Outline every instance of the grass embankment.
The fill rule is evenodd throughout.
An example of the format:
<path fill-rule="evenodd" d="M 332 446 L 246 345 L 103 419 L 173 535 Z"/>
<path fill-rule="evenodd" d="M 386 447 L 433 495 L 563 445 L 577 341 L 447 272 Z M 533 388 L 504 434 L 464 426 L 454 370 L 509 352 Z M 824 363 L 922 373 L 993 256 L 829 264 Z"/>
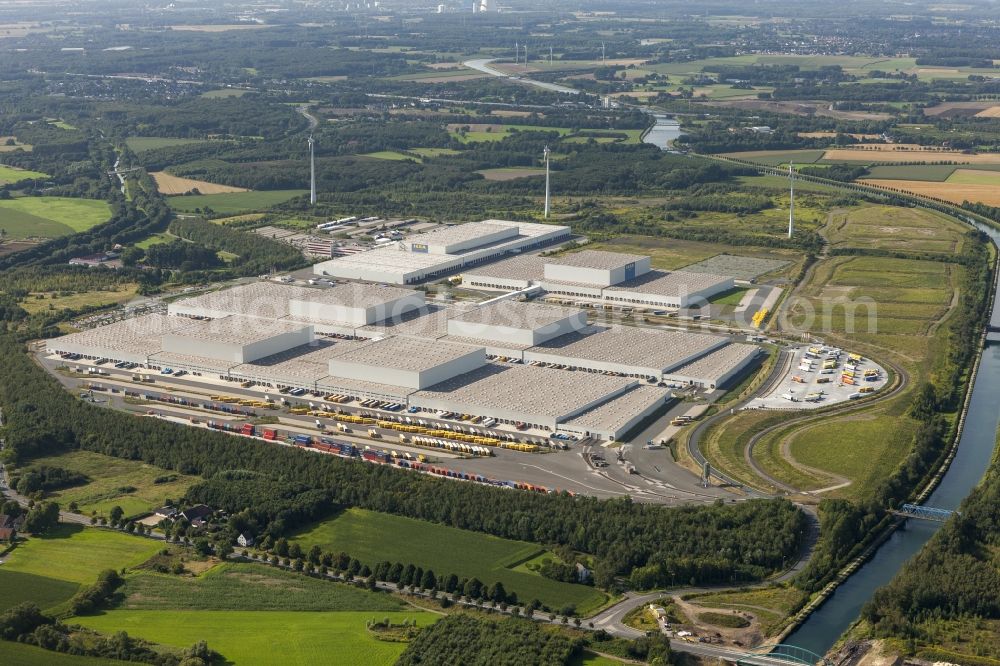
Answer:
<path fill-rule="evenodd" d="M 584 615 L 606 603 L 607 595 L 592 587 L 555 581 L 536 574 L 513 569 L 518 565 L 543 553 L 544 549 L 535 544 L 510 540 L 413 519 L 357 509 L 349 509 L 335 518 L 321 522 L 293 536 L 306 550 L 315 544 L 327 551 L 343 551 L 371 566 L 383 561 L 411 564 L 433 570 L 438 577 L 453 573 L 461 577 L 475 577 L 487 585 L 501 581 L 508 592 L 515 592 L 521 601 L 526 602 L 536 599 L 557 610 L 571 604 Z"/>
<path fill-rule="evenodd" d="M 791 463 L 788 457 L 804 465 L 851 481 L 849 485 L 829 491 L 828 496 L 865 498 L 900 464 L 910 450 L 916 423 L 906 413 L 912 390 L 945 362 L 943 355 L 948 347 L 946 322 L 962 268 L 949 263 L 873 257 L 836 257 L 819 264 L 802 292 L 804 300 L 791 306 L 789 318 L 793 325 L 802 326 L 811 318 L 810 330 L 825 330 L 823 337 L 833 343 L 869 356 L 891 358 L 911 375 L 910 387 L 898 396 L 871 409 L 838 417 L 834 416 L 778 430 L 762 438 L 755 450 L 756 461 L 772 476 L 807 491 L 835 485 L 828 476 L 813 473 Z M 852 307 L 856 310 L 853 323 L 850 314 Z"/>

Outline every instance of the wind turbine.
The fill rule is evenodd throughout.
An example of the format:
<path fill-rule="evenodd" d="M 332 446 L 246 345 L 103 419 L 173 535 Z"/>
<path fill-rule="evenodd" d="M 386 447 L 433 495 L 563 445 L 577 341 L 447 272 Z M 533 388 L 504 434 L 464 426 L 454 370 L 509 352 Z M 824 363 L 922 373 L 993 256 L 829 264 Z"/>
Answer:
<path fill-rule="evenodd" d="M 794 172 L 793 165 L 790 161 L 789 166 L 790 197 L 789 223 L 788 228 L 788 238 L 791 239 L 793 234 L 794 224 Z"/>
<path fill-rule="evenodd" d="M 316 186 L 315 171 L 314 148 L 315 141 L 311 134 L 308 139 L 308 143 L 310 154 L 310 168 L 311 172 L 310 187 L 310 201 L 311 205 L 316 205 Z"/>
<path fill-rule="evenodd" d="M 547 144 L 544 148 L 543 153 L 545 164 L 545 171 L 546 175 L 545 188 L 544 218 L 548 219 L 550 210 L 550 152 L 551 152 Z"/>

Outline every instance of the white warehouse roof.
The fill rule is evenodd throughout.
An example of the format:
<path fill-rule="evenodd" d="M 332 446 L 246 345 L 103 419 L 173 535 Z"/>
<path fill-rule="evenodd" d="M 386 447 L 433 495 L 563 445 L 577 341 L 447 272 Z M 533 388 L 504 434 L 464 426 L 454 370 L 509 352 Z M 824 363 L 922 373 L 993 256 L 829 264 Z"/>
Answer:
<path fill-rule="evenodd" d="M 549 264 L 585 268 L 590 268 L 608 270 L 622 267 L 631 263 L 636 263 L 648 259 L 648 255 L 641 255 L 595 250 L 582 250 L 582 251 L 570 253 L 556 257 L 550 257 L 546 259 L 545 263 Z"/>
<path fill-rule="evenodd" d="M 647 368 L 658 373 L 668 371 L 729 343 L 728 339 L 717 336 L 679 331 L 645 329 L 631 326 L 611 326 L 591 325 L 582 330 L 558 337 L 525 351 L 525 360 L 534 360 L 535 356 L 558 357 L 570 364 L 584 360 L 600 363 L 613 370 L 615 366 L 637 368 Z"/>

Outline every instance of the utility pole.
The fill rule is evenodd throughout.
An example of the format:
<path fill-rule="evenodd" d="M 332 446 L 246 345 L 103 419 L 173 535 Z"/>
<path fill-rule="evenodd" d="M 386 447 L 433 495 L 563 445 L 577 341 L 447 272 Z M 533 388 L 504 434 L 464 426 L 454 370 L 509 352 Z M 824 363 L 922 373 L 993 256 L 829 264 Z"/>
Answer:
<path fill-rule="evenodd" d="M 550 67 L 553 63 L 553 50 L 552 46 L 550 46 L 549 63 Z"/>
<path fill-rule="evenodd" d="M 308 143 L 310 152 L 310 168 L 311 172 L 310 187 L 310 201 L 311 205 L 316 205 L 316 186 L 315 171 L 314 148 L 314 139 L 311 134 L 308 139 Z"/>
<path fill-rule="evenodd" d="M 790 161 L 789 166 L 790 196 L 789 225 L 788 228 L 788 238 L 791 239 L 793 234 L 794 224 L 794 172 L 793 165 Z"/>
<path fill-rule="evenodd" d="M 515 41 L 515 66 L 519 63 L 520 53 L 520 47 L 519 42 Z"/>
<path fill-rule="evenodd" d="M 545 164 L 545 176 L 546 174 L 545 189 L 544 218 L 548 219 L 550 211 L 550 150 L 548 146 L 545 146 L 543 152 Z"/>
<path fill-rule="evenodd" d="M 606 63 L 606 59 L 605 42 L 601 41 L 602 51 L 602 66 Z"/>

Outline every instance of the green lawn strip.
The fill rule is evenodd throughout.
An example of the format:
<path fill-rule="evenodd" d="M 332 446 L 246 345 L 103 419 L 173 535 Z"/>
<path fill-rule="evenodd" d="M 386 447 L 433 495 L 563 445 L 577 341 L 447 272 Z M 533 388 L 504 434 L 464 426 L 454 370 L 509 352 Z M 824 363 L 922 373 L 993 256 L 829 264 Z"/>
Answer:
<path fill-rule="evenodd" d="M 379 641 L 366 628 L 366 622 L 388 618 L 395 624 L 414 619 L 420 627 L 433 624 L 440 616 L 424 612 L 374 612 L 222 611 L 182 610 L 160 611 L 138 610 L 112 610 L 99 615 L 75 618 L 75 622 L 104 633 L 125 631 L 134 636 L 158 643 L 183 649 L 201 640 L 226 657 L 228 662 L 237 665 L 272 663 L 277 654 L 283 666 L 313 666 L 317 664 L 336 666 L 390 666 L 405 649 L 405 643 Z"/>
<path fill-rule="evenodd" d="M 740 481 L 753 487 L 772 492 L 776 490 L 754 472 L 745 459 L 744 451 L 747 443 L 754 433 L 784 419 L 783 415 L 761 410 L 752 410 L 741 412 L 714 425 L 703 434 L 700 444 L 701 452 L 713 466 Z"/>
<path fill-rule="evenodd" d="M 400 611 L 406 607 L 402 601 L 388 594 L 371 592 L 342 583 L 324 580 L 286 571 L 261 564 L 231 562 L 218 565 L 196 577 L 140 571 L 130 574 L 120 592 L 123 598 L 121 608 L 131 610 L 227 610 L 294 611 Z"/>
<path fill-rule="evenodd" d="M 99 572 L 105 569 L 122 569 L 140 564 L 162 548 L 162 544 L 153 540 L 110 530 L 62 524 L 50 535 L 30 538 L 16 547 L 7 557 L 6 562 L 2 565 L 5 570 L 32 574 L 76 583 L 89 584 L 93 583 Z"/>
<path fill-rule="evenodd" d="M 293 536 L 306 550 L 315 544 L 327 551 L 338 552 L 343 551 L 371 566 L 383 561 L 411 564 L 433 570 L 438 577 L 453 573 L 461 577 L 475 577 L 488 586 L 501 581 L 508 592 L 515 592 L 521 601 L 526 602 L 536 598 L 556 610 L 572 603 L 581 614 L 604 603 L 606 595 L 592 587 L 556 581 L 510 568 L 539 554 L 543 549 L 538 545 L 506 539 L 408 518 L 358 509 L 349 509 L 335 518 L 318 523 Z"/>
<path fill-rule="evenodd" d="M 123 666 L 130 665 L 134 666 L 135 662 L 130 662 L 91 657 L 71 655 L 48 650 L 31 645 L 4 640 L 0 640 L 0 664 L 7 666 Z"/>
<path fill-rule="evenodd" d="M 66 601 L 74 595 L 79 588 L 79 584 L 39 575 L 11 570 L 4 565 L 0 567 L 0 613 L 22 602 L 32 602 L 42 609 L 46 609 Z"/>
<path fill-rule="evenodd" d="M 754 447 L 753 456 L 759 467 L 773 478 L 790 485 L 800 490 L 816 490 L 832 484 L 832 480 L 828 477 L 812 474 L 792 465 L 782 454 L 780 449 L 782 439 L 795 429 L 795 425 L 788 429 L 779 429 L 768 434 L 758 440 Z"/>
<path fill-rule="evenodd" d="M 750 289 L 741 287 L 734 287 L 709 299 L 709 303 L 716 305 L 727 305 L 734 306 L 739 305 L 746 293 Z"/>
<path fill-rule="evenodd" d="M 193 212 L 197 209 L 210 208 L 217 213 L 230 214 L 267 209 L 292 198 L 306 194 L 308 190 L 271 190 L 185 196 L 172 196 L 167 198 L 167 202 L 172 209 L 183 212 Z"/>
<path fill-rule="evenodd" d="M 72 451 L 63 454 L 35 459 L 25 466 L 50 465 L 81 472 L 90 479 L 88 483 L 54 492 L 50 495 L 63 506 L 75 501 L 83 514 L 95 513 L 106 516 L 115 505 L 120 506 L 127 516 L 147 512 L 161 506 L 166 498 L 181 498 L 189 486 L 196 481 L 195 477 L 170 471 L 140 462 L 107 456 L 87 451 Z"/>

